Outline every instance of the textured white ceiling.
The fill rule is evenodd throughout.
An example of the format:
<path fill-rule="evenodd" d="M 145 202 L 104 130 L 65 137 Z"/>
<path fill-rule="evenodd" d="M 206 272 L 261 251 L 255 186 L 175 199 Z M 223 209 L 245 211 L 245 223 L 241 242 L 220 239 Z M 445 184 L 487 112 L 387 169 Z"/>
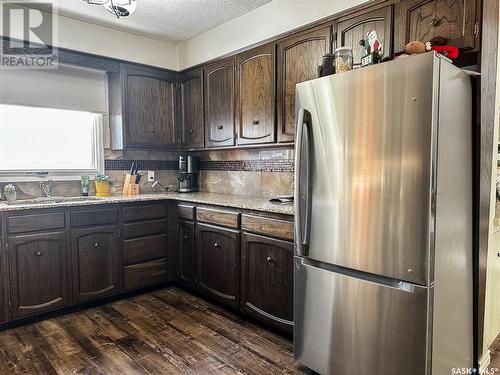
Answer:
<path fill-rule="evenodd" d="M 171 42 L 182 42 L 207 31 L 215 27 L 272 1 L 273 0 L 138 0 L 137 11 L 132 15 L 118 20 L 101 6 L 87 4 L 86 0 L 58 0 L 57 4 L 60 15 L 148 37 Z"/>

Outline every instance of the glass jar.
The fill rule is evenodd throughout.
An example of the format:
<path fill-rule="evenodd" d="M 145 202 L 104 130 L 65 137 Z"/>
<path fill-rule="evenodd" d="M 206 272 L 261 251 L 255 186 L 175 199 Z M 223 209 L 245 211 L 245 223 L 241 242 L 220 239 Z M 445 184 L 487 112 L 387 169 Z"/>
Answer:
<path fill-rule="evenodd" d="M 353 68 L 353 55 L 352 48 L 348 47 L 338 47 L 335 52 L 335 59 L 336 73 L 340 73 L 352 70 Z"/>

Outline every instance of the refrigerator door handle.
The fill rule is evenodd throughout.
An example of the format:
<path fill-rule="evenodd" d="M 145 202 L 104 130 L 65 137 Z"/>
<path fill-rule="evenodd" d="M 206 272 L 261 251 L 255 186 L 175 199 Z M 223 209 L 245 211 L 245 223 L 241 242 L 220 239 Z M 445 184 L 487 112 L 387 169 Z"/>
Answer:
<path fill-rule="evenodd" d="M 307 110 L 300 108 L 298 118 L 295 161 L 295 196 L 294 200 L 295 204 L 295 224 L 296 254 L 302 256 L 307 256 L 308 252 L 311 214 L 311 190 L 310 141 L 310 135 L 311 115 Z M 301 168 L 305 168 L 304 172 Z M 304 175 L 304 181 L 302 178 Z"/>

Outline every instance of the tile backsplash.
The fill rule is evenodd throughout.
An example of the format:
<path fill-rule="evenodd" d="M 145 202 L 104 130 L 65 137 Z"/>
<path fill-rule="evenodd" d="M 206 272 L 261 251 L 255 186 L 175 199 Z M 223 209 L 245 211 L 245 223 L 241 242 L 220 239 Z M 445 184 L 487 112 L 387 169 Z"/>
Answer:
<path fill-rule="evenodd" d="M 293 194 L 293 149 L 266 149 L 264 150 L 230 150 L 198 152 L 194 154 L 200 157 L 200 191 L 218 193 L 253 196 L 268 197 Z M 164 185 L 177 185 L 177 163 L 178 153 L 169 151 L 113 151 L 105 149 L 105 173 L 111 177 L 113 182 L 112 194 L 120 194 L 123 188 L 124 174 L 130 167 L 132 162 L 137 162 L 141 171 L 154 170 L 156 178 Z M 53 194 L 57 196 L 77 196 L 81 194 L 80 181 L 53 181 Z M 18 194 L 18 199 L 24 199 L 41 196 L 41 192 L 37 182 L 19 182 L 15 183 Z M 161 187 L 152 188 L 145 175 L 140 182 L 140 193 L 162 192 Z M 94 183 L 90 183 L 90 195 L 95 194 Z M 8 183 L 0 183 L 1 190 Z"/>

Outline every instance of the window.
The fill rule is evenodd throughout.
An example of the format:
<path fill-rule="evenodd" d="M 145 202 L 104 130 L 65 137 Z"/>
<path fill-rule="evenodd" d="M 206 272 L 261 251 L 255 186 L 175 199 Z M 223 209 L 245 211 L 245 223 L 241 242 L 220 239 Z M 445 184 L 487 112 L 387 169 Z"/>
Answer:
<path fill-rule="evenodd" d="M 102 173 L 104 169 L 103 148 L 103 132 L 102 127 L 103 115 L 84 111 L 0 104 L 0 176 L 6 177 L 10 176 L 27 177 L 34 174 L 68 176 L 79 176 L 83 174 L 93 174 Z"/>

